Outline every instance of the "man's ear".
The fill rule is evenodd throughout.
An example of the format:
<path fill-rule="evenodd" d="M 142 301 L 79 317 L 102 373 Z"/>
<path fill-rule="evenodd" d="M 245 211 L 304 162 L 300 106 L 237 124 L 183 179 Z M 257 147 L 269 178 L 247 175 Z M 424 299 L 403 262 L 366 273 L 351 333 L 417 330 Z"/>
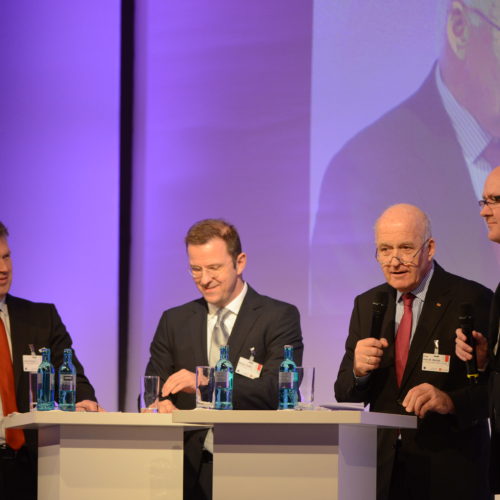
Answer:
<path fill-rule="evenodd" d="M 238 275 L 241 275 L 246 266 L 247 257 L 245 253 L 243 252 L 237 256 L 236 261 L 236 270 Z"/>
<path fill-rule="evenodd" d="M 435 254 L 435 240 L 432 238 L 430 238 L 428 244 L 428 248 L 429 260 L 433 258 Z"/>
<path fill-rule="evenodd" d="M 446 30 L 448 43 L 456 57 L 461 60 L 465 59 L 467 46 L 470 34 L 470 22 L 467 16 L 466 7 L 461 1 L 455 0 L 450 6 L 447 18 L 447 28 Z"/>

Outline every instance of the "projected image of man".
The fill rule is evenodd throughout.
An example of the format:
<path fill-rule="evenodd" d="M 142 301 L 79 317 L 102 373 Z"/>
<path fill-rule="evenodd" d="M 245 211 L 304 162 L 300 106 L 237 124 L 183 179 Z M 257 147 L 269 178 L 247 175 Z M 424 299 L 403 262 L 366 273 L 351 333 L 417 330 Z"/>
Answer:
<path fill-rule="evenodd" d="M 486 242 L 484 228 L 477 224 L 476 200 L 480 199 L 484 182 L 491 169 L 500 163 L 500 0 L 442 0 L 446 11 L 440 56 L 419 89 L 410 97 L 352 138 L 333 158 L 323 178 L 312 243 L 312 307 L 316 312 L 341 313 L 348 305 L 345 291 L 353 290 L 353 283 L 367 283 L 375 277 L 369 271 L 359 270 L 357 263 L 367 258 L 371 251 L 369 214 L 379 213 L 389 204 L 403 200 L 417 205 L 433 216 L 434 231 L 441 236 L 442 260 L 452 272 L 463 272 L 485 285 L 496 286 L 491 270 L 498 262 L 495 252 Z M 450 221 L 460 221 L 460 231 Z M 323 269 L 329 269 L 334 279 Z"/>

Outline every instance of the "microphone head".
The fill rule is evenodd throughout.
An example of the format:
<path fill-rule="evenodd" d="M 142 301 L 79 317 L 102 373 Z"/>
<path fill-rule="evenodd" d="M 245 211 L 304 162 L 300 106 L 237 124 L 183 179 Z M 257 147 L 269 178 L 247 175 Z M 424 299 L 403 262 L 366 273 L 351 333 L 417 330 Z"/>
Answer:
<path fill-rule="evenodd" d="M 386 306 L 388 302 L 388 293 L 386 292 L 380 292 L 380 291 L 375 294 L 375 297 L 373 301 L 373 304 L 379 305 Z"/>
<path fill-rule="evenodd" d="M 373 310 L 375 313 L 382 314 L 384 313 L 387 306 L 388 300 L 388 293 L 386 292 L 377 292 L 372 303 Z"/>
<path fill-rule="evenodd" d="M 459 318 L 463 318 L 472 317 L 474 313 L 473 307 L 472 304 L 468 303 L 461 303 L 459 307 Z"/>

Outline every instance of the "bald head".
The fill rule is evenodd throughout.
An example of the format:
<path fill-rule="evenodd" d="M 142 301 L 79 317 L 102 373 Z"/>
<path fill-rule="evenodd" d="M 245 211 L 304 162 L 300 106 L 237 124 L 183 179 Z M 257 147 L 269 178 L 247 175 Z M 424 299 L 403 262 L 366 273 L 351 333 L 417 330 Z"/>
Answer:
<path fill-rule="evenodd" d="M 380 227 L 387 228 L 389 225 L 395 228 L 405 228 L 414 231 L 417 236 L 421 238 L 422 242 L 430 238 L 431 236 L 431 224 L 427 215 L 419 208 L 410 204 L 397 204 L 386 209 L 377 220 L 375 224 L 375 239 L 377 240 L 378 231 Z"/>
<path fill-rule="evenodd" d="M 426 214 L 416 206 L 407 204 L 399 204 L 390 207 L 384 211 L 375 224 L 375 236 L 378 260 L 388 284 L 403 293 L 410 292 L 416 289 L 431 269 L 435 248 L 435 243 L 431 236 L 430 221 Z"/>
<path fill-rule="evenodd" d="M 498 166 L 491 171 L 486 180 L 483 191 L 483 199 L 490 202 L 490 203 L 482 207 L 480 214 L 484 219 L 487 225 L 488 231 L 488 238 L 496 243 L 500 243 L 500 166 Z"/>
<path fill-rule="evenodd" d="M 489 181 L 494 182 L 500 178 L 500 165 L 499 165 L 491 171 L 487 178 L 485 186 L 488 182 Z"/>

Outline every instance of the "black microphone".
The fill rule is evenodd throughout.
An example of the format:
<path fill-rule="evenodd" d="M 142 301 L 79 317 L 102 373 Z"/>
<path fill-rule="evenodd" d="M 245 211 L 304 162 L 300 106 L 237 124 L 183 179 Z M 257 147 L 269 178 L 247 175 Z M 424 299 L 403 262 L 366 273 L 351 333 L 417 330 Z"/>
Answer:
<path fill-rule="evenodd" d="M 388 292 L 377 292 L 374 299 L 372 303 L 372 318 L 370 336 L 374 338 L 379 339 L 381 335 L 382 324 L 385 311 L 387 307 L 388 299 Z"/>
<path fill-rule="evenodd" d="M 466 362 L 467 377 L 470 383 L 474 384 L 478 384 L 479 375 L 476 356 L 475 345 L 475 340 L 472 334 L 474 321 L 474 314 L 472 305 L 468 303 L 462 303 L 459 308 L 459 326 L 466 337 L 466 343 L 473 348 L 472 355 L 472 359 Z"/>

